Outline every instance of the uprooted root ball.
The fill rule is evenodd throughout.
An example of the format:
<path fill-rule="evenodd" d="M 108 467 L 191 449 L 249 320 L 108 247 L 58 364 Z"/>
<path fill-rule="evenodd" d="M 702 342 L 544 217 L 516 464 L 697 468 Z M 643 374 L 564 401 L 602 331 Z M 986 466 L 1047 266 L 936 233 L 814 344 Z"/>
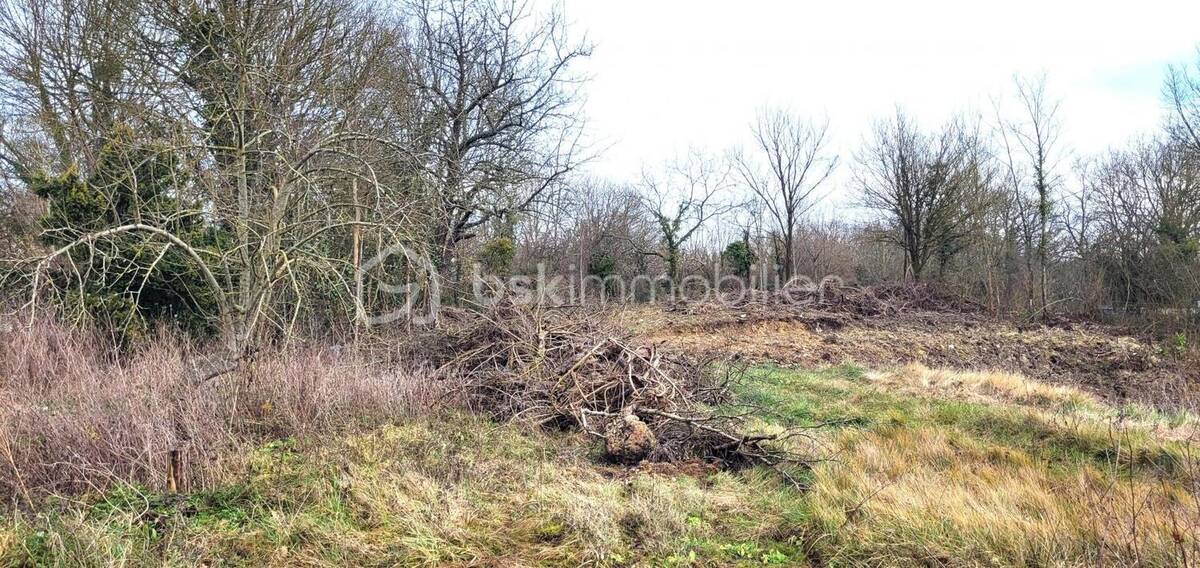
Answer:
<path fill-rule="evenodd" d="M 617 419 L 610 419 L 604 433 L 606 452 L 609 457 L 615 461 L 628 464 L 638 463 L 647 458 L 657 446 L 657 440 L 650 428 L 632 412 Z"/>

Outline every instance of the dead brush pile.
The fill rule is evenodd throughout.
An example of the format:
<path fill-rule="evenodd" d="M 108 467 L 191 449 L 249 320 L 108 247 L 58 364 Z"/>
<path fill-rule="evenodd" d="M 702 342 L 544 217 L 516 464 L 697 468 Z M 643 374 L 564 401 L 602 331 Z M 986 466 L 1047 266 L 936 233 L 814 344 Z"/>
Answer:
<path fill-rule="evenodd" d="M 773 308 L 812 309 L 864 317 L 892 316 L 913 312 L 969 313 L 980 311 L 979 306 L 926 283 L 894 282 L 871 286 L 846 285 L 839 280 L 827 280 L 807 286 L 794 286 L 779 290 L 748 295 L 746 301 L 730 304 L 736 306 L 764 304 Z"/>
<path fill-rule="evenodd" d="M 977 313 L 983 310 L 982 306 L 951 292 L 927 283 L 901 282 L 892 282 L 873 286 L 836 286 L 828 289 L 823 298 L 835 306 L 843 305 L 864 316 L 894 315 L 911 312 Z"/>
<path fill-rule="evenodd" d="M 757 464 L 773 466 L 804 463 L 799 456 L 782 448 L 784 439 L 802 435 L 796 432 L 766 434 L 747 431 L 743 414 L 719 414 L 713 408 L 731 401 L 730 384 L 739 377 L 741 368 L 736 362 L 697 361 L 661 352 L 653 345 L 636 345 L 601 313 L 566 312 L 518 305 L 504 299 L 479 314 L 456 318 L 441 329 L 444 352 L 439 373 L 461 382 L 462 398 L 472 409 L 498 419 L 517 421 L 541 428 L 579 430 L 604 440 L 607 456 L 617 462 L 704 460 L 727 467 Z"/>
<path fill-rule="evenodd" d="M 827 279 L 817 283 L 798 284 L 775 290 L 743 290 L 725 293 L 715 298 L 677 301 L 669 310 L 690 315 L 736 311 L 740 319 L 767 320 L 810 320 L 814 323 L 839 327 L 857 319 L 891 317 L 914 313 L 975 314 L 981 311 L 981 306 L 926 283 L 894 282 L 871 286 L 848 285 L 838 279 Z"/>

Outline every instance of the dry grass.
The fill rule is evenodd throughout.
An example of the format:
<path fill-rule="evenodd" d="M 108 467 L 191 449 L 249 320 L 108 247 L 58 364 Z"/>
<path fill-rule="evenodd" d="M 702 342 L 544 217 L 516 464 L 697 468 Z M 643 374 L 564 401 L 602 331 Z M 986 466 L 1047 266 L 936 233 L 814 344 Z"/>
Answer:
<path fill-rule="evenodd" d="M 830 561 L 862 561 L 882 565 L 907 565 L 914 561 L 932 564 L 1028 566 L 1035 565 L 1095 565 L 1108 563 L 1162 566 L 1185 564 L 1200 544 L 1197 540 L 1200 517 L 1195 494 L 1176 484 L 1139 476 L 1121 479 L 1090 465 L 1069 473 L 1056 472 L 1022 452 L 992 446 L 945 429 L 897 427 L 849 434 L 839 442 L 843 456 L 839 464 L 817 468 L 814 481 L 813 508 L 832 541 L 825 546 Z"/>
<path fill-rule="evenodd" d="M 246 443 L 257 444 L 266 439 L 308 436 L 360 424 L 376 424 L 432 406 L 440 387 L 418 372 L 367 365 L 356 353 L 313 348 L 277 353 L 249 363 L 242 371 L 208 380 L 196 380 L 189 363 L 200 355 L 193 346 L 166 336 L 118 361 L 84 333 L 41 322 L 30 330 L 18 325 L 0 333 L 0 497 L 30 506 L 46 493 L 71 494 L 130 482 L 160 489 L 165 484 L 169 451 L 179 450 L 185 466 L 181 483 L 187 487 L 209 487 L 219 482 L 229 459 L 235 459 Z"/>
<path fill-rule="evenodd" d="M 84 497 L 84 502 L 19 515 L 0 530 L 0 564 L 212 565 L 281 566 L 398 565 L 417 566 L 638 565 L 684 566 L 765 564 L 847 566 L 1066 566 L 1117 565 L 1172 566 L 1193 564 L 1200 547 L 1200 506 L 1195 485 L 1200 475 L 1191 441 L 1166 440 L 1134 423 L 1105 423 L 1115 410 L 1072 393 L 1010 376 L 964 375 L 909 367 L 903 377 L 869 376 L 851 367 L 814 372 L 764 369 L 752 377 L 756 400 L 778 411 L 761 417 L 769 428 L 831 417 L 820 413 L 854 414 L 852 421 L 824 438 L 831 460 L 815 465 L 801 493 L 764 468 L 732 472 L 638 469 L 599 465 L 585 434 L 544 434 L 459 413 L 412 419 L 378 428 L 331 434 L 310 431 L 303 442 L 276 441 L 245 450 L 224 464 L 224 483 L 176 497 L 123 485 Z"/>
<path fill-rule="evenodd" d="M 911 365 L 890 372 L 866 373 L 835 369 L 814 373 L 774 370 L 750 394 L 781 413 L 780 418 L 804 422 L 844 415 L 855 423 L 825 440 L 830 460 L 814 468 L 808 498 L 813 524 L 812 554 L 830 565 L 1070 566 L 1115 565 L 1164 566 L 1195 565 L 1200 549 L 1200 466 L 1196 422 L 1191 416 L 1166 416 L 1141 407 L 1113 408 L 1089 394 L 1070 387 L 1047 385 L 1014 374 L 937 370 Z"/>
<path fill-rule="evenodd" d="M 1200 377 L 1195 360 L 1168 358 L 1156 344 L 1123 334 L 1115 328 L 1086 324 L 1024 328 L 1013 323 L 975 315 L 932 312 L 906 315 L 902 317 L 830 318 L 820 310 L 795 314 L 785 310 L 747 311 L 732 307 L 714 312 L 665 311 L 659 307 L 629 307 L 619 318 L 646 339 L 685 353 L 706 354 L 735 354 L 752 361 L 813 367 L 844 363 L 879 369 L 911 363 L 956 370 L 1003 370 L 1052 384 L 1077 386 L 1111 403 L 1128 400 L 1159 408 L 1180 409 L 1200 408 Z"/>
<path fill-rule="evenodd" d="M 1049 408 L 1095 408 L 1101 404 L 1095 396 L 1070 386 L 1048 384 L 1032 380 L 1018 374 L 1000 371 L 971 372 L 942 369 L 931 369 L 919 364 L 909 364 L 892 372 L 869 373 L 868 377 L 892 390 L 921 394 L 930 394 L 953 399 L 1009 403 Z"/>
<path fill-rule="evenodd" d="M 528 433 L 515 426 L 497 426 L 468 416 L 415 421 L 336 439 L 302 450 L 276 445 L 255 450 L 235 476 L 235 486 L 191 495 L 183 502 L 162 501 L 150 496 L 110 493 L 87 509 L 79 508 L 22 521 L 8 532 L 8 548 L 0 547 L 0 562 L 69 565 L 76 561 L 133 565 L 340 566 L 355 565 L 446 566 L 615 565 L 689 565 L 692 553 L 714 565 L 728 565 L 738 560 L 759 561 L 764 554 L 787 560 L 788 542 L 773 544 L 786 523 L 779 515 L 799 498 L 774 477 L 721 473 L 705 480 L 632 472 L 622 476 L 596 467 L 575 438 Z M 745 496 L 775 494 L 771 511 L 761 511 Z M 156 532 L 144 532 L 151 518 Z"/>
<path fill-rule="evenodd" d="M 1195 418 L 1134 407 L 1118 408 L 1073 387 L 1048 385 L 1012 373 L 947 371 L 912 365 L 877 374 L 846 366 L 808 372 L 768 367 L 755 369 L 737 389 L 742 400 L 764 408 L 750 422 L 768 432 L 831 421 L 841 426 L 817 433 L 828 460 L 808 471 L 803 493 L 762 467 L 743 470 L 627 468 L 598 464 L 601 450 L 584 433 L 540 433 L 460 413 L 416 416 L 442 393 L 421 375 L 366 362 L 360 353 L 305 348 L 259 359 L 237 374 L 197 383 L 185 378 L 194 347 L 160 341 L 117 364 L 79 335 L 47 325 L 33 332 L 6 332 L 0 353 L 0 487 L 21 504 L 0 525 L 0 565 L 177 565 L 314 566 L 730 565 L 734 564 L 1020 566 L 1195 565 L 1200 553 L 1200 471 Z M 179 496 L 162 492 L 167 448 L 186 447 L 190 488 Z"/>
<path fill-rule="evenodd" d="M 1107 436 L 1110 430 L 1139 435 L 1143 438 L 1190 441 L 1197 436 L 1200 419 L 1190 411 L 1179 410 L 1167 413 L 1134 403 L 1115 408 L 1092 394 L 1073 386 L 1050 384 L 1030 379 L 1018 374 L 1000 371 L 959 371 L 944 369 L 931 369 L 921 364 L 909 364 L 892 371 L 866 373 L 867 379 L 887 391 L 911 396 L 928 397 L 990 405 L 1016 405 L 1033 420 L 1049 424 L 1068 423 L 1077 435 L 1088 429 L 1092 435 Z"/>

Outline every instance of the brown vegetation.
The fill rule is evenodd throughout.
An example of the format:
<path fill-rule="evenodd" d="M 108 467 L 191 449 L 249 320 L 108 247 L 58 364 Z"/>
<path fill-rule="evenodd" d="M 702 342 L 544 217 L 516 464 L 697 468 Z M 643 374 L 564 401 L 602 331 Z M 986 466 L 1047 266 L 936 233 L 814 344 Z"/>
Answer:
<path fill-rule="evenodd" d="M 686 303 L 663 310 L 656 308 L 633 308 L 623 317 L 649 340 L 692 353 L 739 355 L 753 360 L 812 365 L 823 365 L 852 362 L 880 369 L 914 362 L 953 369 L 1006 370 L 1056 384 L 1073 384 L 1113 402 L 1130 400 L 1169 408 L 1189 408 L 1200 400 L 1200 370 L 1188 357 L 1145 338 L 1128 335 L 1121 329 L 1088 322 L 1056 321 L 1050 324 L 1025 324 L 988 316 L 977 307 L 926 285 L 890 285 L 878 287 L 829 287 L 820 295 L 810 292 L 756 294 L 732 305 L 720 302 Z"/>
<path fill-rule="evenodd" d="M 180 488 L 198 489 L 216 484 L 230 466 L 225 462 L 247 447 L 267 440 L 309 437 L 354 426 L 384 423 L 428 409 L 441 397 L 443 384 L 429 380 L 427 372 L 406 365 L 382 365 L 360 353 L 330 348 L 304 348 L 280 352 L 248 361 L 239 371 L 207 379 L 191 369 L 201 351 L 178 338 L 164 336 L 127 357 L 115 360 L 94 336 L 43 321 L 30 328 L 15 324 L 0 332 L 0 496 L 27 505 L 50 493 L 69 494 L 131 483 L 166 489 L 170 456 L 176 451 L 182 464 L 176 480 Z"/>
<path fill-rule="evenodd" d="M 1200 558 L 1195 412 L 1200 406 L 1200 369 L 1194 351 L 1200 316 L 1200 69 L 1172 68 L 1164 87 L 1169 113 L 1157 135 L 1067 168 L 1058 105 L 1043 81 L 1016 80 L 1022 117 L 959 118 L 932 132 L 899 110 L 853 153 L 854 171 L 842 186 L 830 123 L 779 109 L 759 112 L 749 148 L 698 152 L 641 180 L 588 179 L 582 63 L 592 51 L 562 12 L 515 0 L 246 0 L 4 0 L 0 7 L 0 337 L 0 506 L 0 564 L 210 564 L 228 554 L 247 564 L 696 564 L 696 550 L 717 562 L 910 565 L 1183 564 Z M 507 283 L 510 292 L 570 296 L 554 308 L 519 305 L 506 296 L 483 308 L 477 284 L 521 273 Z M 851 190 L 873 218 L 811 219 L 827 190 Z M 607 314 L 586 307 L 593 297 L 647 300 L 661 292 L 674 303 Z M 698 276 L 707 288 L 764 288 L 712 301 L 673 301 Z M 1111 315 L 1146 324 L 1135 334 L 1093 323 Z M 832 276 L 811 287 L 797 286 L 803 275 Z M 424 322 L 412 313 L 451 305 Z"/>

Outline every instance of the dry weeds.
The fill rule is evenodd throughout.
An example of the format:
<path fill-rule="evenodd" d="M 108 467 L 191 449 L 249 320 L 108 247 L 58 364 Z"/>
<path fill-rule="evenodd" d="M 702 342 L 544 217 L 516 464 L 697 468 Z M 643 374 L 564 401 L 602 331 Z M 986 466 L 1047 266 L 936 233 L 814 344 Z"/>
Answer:
<path fill-rule="evenodd" d="M 17 324 L 0 333 L 0 497 L 29 506 L 48 493 L 70 494 L 127 483 L 165 489 L 170 452 L 177 451 L 184 468 L 176 482 L 183 487 L 207 487 L 218 483 L 229 460 L 248 445 L 271 439 L 308 436 L 360 425 L 376 424 L 428 409 L 442 394 L 440 385 L 418 369 L 372 365 L 360 354 L 336 349 L 302 348 L 249 360 L 238 372 L 207 379 L 193 371 L 193 362 L 203 357 L 196 347 L 173 337 L 163 337 L 118 360 L 90 335 L 42 321 L 30 329 Z"/>
<path fill-rule="evenodd" d="M 1134 563 L 1155 566 L 1177 565 L 1200 547 L 1200 514 L 1196 495 L 1173 483 L 1139 475 L 1129 476 L 1085 466 L 1075 473 L 1060 474 L 1022 453 L 983 444 L 950 429 L 896 427 L 873 432 L 849 432 L 841 442 L 843 458 L 815 470 L 813 509 L 829 531 L 831 561 L 855 559 L 881 565 L 898 565 L 915 560 L 937 564 L 1031 566 L 1063 563 L 1085 565 Z"/>

